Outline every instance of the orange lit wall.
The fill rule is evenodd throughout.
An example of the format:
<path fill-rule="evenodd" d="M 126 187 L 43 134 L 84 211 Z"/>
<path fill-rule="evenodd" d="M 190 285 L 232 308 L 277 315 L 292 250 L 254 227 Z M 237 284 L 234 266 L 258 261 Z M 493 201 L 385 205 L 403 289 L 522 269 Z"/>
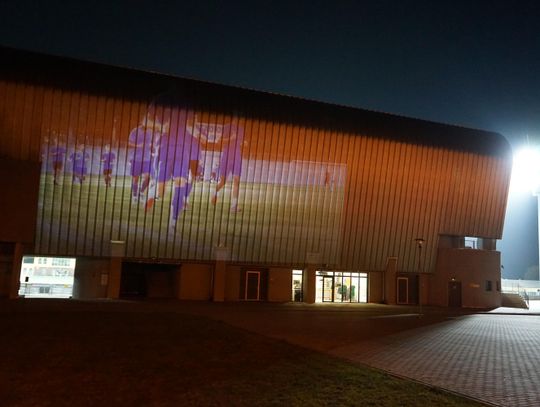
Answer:
<path fill-rule="evenodd" d="M 510 172 L 510 157 L 498 135 L 324 104 L 83 63 L 23 56 L 17 66 L 3 67 L 0 85 L 0 154 L 5 157 L 42 163 L 36 226 L 35 252 L 43 255 L 110 256 L 110 240 L 126 241 L 125 257 L 208 261 L 215 259 L 216 246 L 227 247 L 231 262 L 301 265 L 315 254 L 323 265 L 352 270 L 384 270 L 388 257 L 398 257 L 398 270 L 417 271 L 418 263 L 414 238 L 421 237 L 427 241 L 421 262 L 422 271 L 433 271 L 439 234 L 501 238 Z M 164 195 L 150 209 L 146 207 L 159 179 L 160 141 L 156 135 L 147 146 L 153 156 L 147 189 L 138 181 L 142 194 L 133 195 L 131 132 L 139 125 L 160 119 L 151 108 L 163 92 L 174 94 L 178 103 L 171 110 L 193 112 L 194 121 L 178 120 L 185 131 L 192 133 L 202 129 L 209 141 L 199 139 L 198 172 L 184 171 L 183 177 L 189 188 L 187 209 L 179 212 L 174 229 L 171 225 L 175 198 L 174 179 L 166 179 Z M 242 132 L 233 161 L 237 164 L 239 185 L 236 205 L 233 173 L 229 173 L 214 205 L 212 200 L 231 122 Z M 103 157 L 107 145 L 114 154 L 110 170 L 111 183 L 107 185 Z M 64 150 L 55 180 L 55 151 L 60 146 Z M 486 146 L 468 146 L 468 138 L 486 139 Z M 78 177 L 76 154 L 82 155 L 84 177 Z M 34 64 L 25 64 L 25 58 L 33 58 Z"/>

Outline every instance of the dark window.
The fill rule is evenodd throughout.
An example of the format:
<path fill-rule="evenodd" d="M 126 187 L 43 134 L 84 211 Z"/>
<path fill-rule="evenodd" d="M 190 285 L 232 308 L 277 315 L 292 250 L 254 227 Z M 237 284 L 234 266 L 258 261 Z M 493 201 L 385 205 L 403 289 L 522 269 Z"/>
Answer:
<path fill-rule="evenodd" d="M 500 282 L 498 279 L 496 282 L 496 289 L 497 291 L 501 291 L 501 287 Z"/>
<path fill-rule="evenodd" d="M 492 281 L 490 280 L 486 280 L 486 291 L 492 291 Z"/>

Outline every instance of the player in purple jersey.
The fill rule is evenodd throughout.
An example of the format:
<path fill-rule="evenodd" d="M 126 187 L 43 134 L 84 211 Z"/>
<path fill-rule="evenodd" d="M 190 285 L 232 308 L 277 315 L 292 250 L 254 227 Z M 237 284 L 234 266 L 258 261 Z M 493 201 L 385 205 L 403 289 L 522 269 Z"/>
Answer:
<path fill-rule="evenodd" d="M 53 140 L 53 144 L 48 150 L 48 155 L 50 158 L 52 164 L 54 185 L 58 185 L 58 181 L 60 174 L 63 169 L 67 151 L 63 145 L 55 136 Z"/>
<path fill-rule="evenodd" d="M 84 144 L 79 144 L 75 151 L 70 155 L 70 160 L 73 164 L 73 181 L 77 180 L 81 185 L 85 178 L 87 171 L 87 164 L 90 158 L 89 154 L 85 150 Z"/>
<path fill-rule="evenodd" d="M 104 177 L 104 181 L 107 188 L 111 186 L 112 171 L 114 163 L 116 159 L 116 156 L 114 152 L 110 151 L 110 145 L 106 144 L 101 155 L 102 171 Z"/>
<path fill-rule="evenodd" d="M 219 191 L 224 187 L 228 176 L 232 174 L 232 194 L 230 211 L 235 212 L 239 212 L 238 203 L 240 179 L 242 167 L 242 160 L 241 153 L 244 137 L 244 131 L 238 122 L 238 117 L 234 116 L 231 122 L 224 126 L 221 141 L 221 156 L 219 165 L 217 172 L 218 183 L 216 185 L 215 191 L 212 196 L 211 202 L 214 206 L 217 202 Z"/>
<path fill-rule="evenodd" d="M 174 228 L 179 215 L 183 208 L 185 199 L 189 191 L 188 182 L 188 177 L 190 162 L 192 155 L 192 150 L 199 147 L 194 145 L 194 140 L 191 134 L 194 124 L 194 116 L 193 112 L 178 108 L 167 108 L 164 114 L 160 116 L 156 115 L 155 121 L 155 125 L 164 129 L 160 139 L 158 157 L 158 169 L 156 195 L 148 199 L 145 209 L 148 210 L 152 208 L 156 199 L 163 198 L 165 191 L 165 183 L 172 179 L 174 188 L 171 206 L 171 212 L 170 227 Z M 163 117 L 163 122 L 158 121 L 160 117 Z"/>
<path fill-rule="evenodd" d="M 154 140 L 159 137 L 156 133 L 150 121 L 146 117 L 142 123 L 131 131 L 128 140 L 128 146 L 130 150 L 131 173 L 132 179 L 132 197 L 134 202 L 143 197 L 148 187 L 150 180 L 150 174 L 152 162 L 152 156 Z M 142 182 L 139 190 L 139 181 L 142 177 Z"/>

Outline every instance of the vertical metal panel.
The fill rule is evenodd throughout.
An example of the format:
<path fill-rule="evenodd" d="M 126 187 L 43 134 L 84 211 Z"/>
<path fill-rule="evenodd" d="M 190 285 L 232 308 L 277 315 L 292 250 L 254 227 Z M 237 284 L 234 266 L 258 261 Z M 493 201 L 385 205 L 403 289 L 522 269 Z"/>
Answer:
<path fill-rule="evenodd" d="M 392 214 L 394 210 L 395 200 L 395 179 L 394 175 L 397 162 L 396 163 L 395 153 L 397 144 L 386 141 L 385 144 L 386 147 L 385 156 L 387 160 L 385 165 L 381 170 L 385 172 L 384 178 L 385 180 L 385 184 L 383 190 L 382 206 L 380 215 L 380 221 L 381 225 L 380 230 L 380 240 L 378 246 L 378 255 L 376 264 L 382 264 L 390 255 L 390 240 L 393 234 L 392 227 Z"/>
<path fill-rule="evenodd" d="M 351 224 L 350 234 L 352 246 L 351 251 L 352 264 L 356 265 L 361 269 L 366 269 L 366 265 L 361 252 L 364 243 L 362 233 L 363 219 L 364 221 L 366 210 L 366 204 L 365 200 L 367 188 L 367 181 L 368 173 L 362 169 L 367 169 L 366 158 L 368 154 L 368 150 L 371 145 L 367 137 L 361 137 L 360 142 L 355 143 L 356 151 L 356 155 L 355 167 L 351 172 L 352 184 L 348 185 L 352 192 L 352 198 L 354 207 L 353 211 L 353 218 Z"/>
<path fill-rule="evenodd" d="M 352 253 L 355 247 L 354 234 L 352 234 L 352 225 L 356 224 L 358 213 L 355 209 L 359 201 L 355 199 L 353 193 L 356 189 L 351 186 L 357 184 L 357 180 L 359 161 L 358 146 L 360 145 L 363 138 L 359 137 L 355 137 L 350 134 L 346 135 L 347 142 L 346 157 L 345 161 L 347 164 L 347 174 L 345 182 L 345 191 L 343 201 L 343 226 L 341 239 L 343 243 L 341 251 L 340 264 L 346 264 L 351 263 Z"/>

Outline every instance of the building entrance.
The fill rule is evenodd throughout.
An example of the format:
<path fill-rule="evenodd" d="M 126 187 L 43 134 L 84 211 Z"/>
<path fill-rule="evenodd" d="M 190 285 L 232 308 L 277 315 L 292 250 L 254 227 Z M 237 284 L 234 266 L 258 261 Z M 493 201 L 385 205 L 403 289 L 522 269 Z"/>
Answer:
<path fill-rule="evenodd" d="M 350 272 L 316 271 L 316 302 L 333 302 L 350 303 L 367 302 L 367 273 Z"/>

